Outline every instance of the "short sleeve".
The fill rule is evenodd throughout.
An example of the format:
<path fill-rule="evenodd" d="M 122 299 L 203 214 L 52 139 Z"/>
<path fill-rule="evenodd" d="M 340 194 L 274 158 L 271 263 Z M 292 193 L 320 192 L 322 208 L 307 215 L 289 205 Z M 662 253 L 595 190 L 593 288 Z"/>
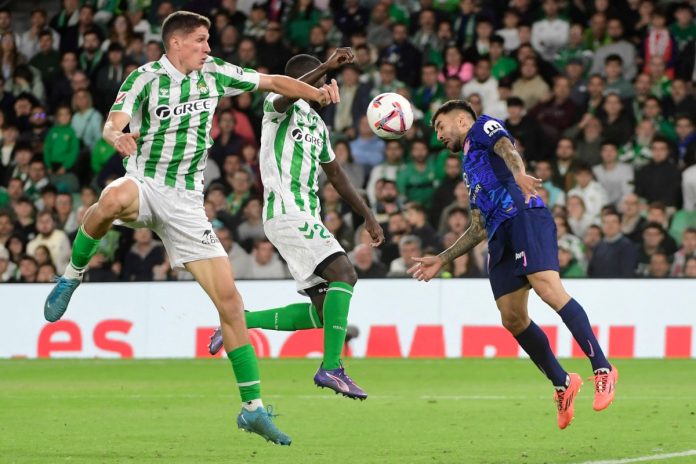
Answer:
<path fill-rule="evenodd" d="M 487 147 L 490 153 L 492 151 L 494 146 L 501 138 L 506 137 L 512 141 L 514 141 L 514 139 L 506 129 L 502 121 L 487 116 L 483 116 L 476 121 L 474 134 L 477 142 Z"/>
<path fill-rule="evenodd" d="M 268 115 L 272 117 L 278 117 L 283 116 L 287 113 L 281 113 L 277 111 L 274 106 L 274 103 L 277 99 L 282 97 L 281 95 L 273 93 L 269 93 L 269 94 L 264 101 L 263 107 L 263 111 L 264 115 Z M 291 104 L 288 109 L 293 108 Z"/>
<path fill-rule="evenodd" d="M 215 76 L 217 84 L 223 88 L 224 96 L 235 96 L 247 92 L 251 92 L 258 89 L 260 78 L 259 74 L 254 70 L 240 67 L 226 62 L 218 58 L 213 58 L 215 65 Z"/>
<path fill-rule="evenodd" d="M 147 77 L 143 71 L 135 70 L 128 76 L 121 86 L 118 92 L 110 111 L 115 112 L 123 112 L 132 117 L 143 102 L 146 91 Z"/>
<path fill-rule="evenodd" d="M 335 159 L 335 154 L 331 145 L 330 139 L 327 135 L 328 131 L 324 128 L 322 139 L 323 143 L 322 146 L 322 150 L 319 156 L 319 163 L 329 163 Z"/>

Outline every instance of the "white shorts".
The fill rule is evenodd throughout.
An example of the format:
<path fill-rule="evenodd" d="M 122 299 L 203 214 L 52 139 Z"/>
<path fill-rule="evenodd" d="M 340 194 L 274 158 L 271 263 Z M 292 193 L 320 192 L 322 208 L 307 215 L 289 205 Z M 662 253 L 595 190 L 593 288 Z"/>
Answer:
<path fill-rule="evenodd" d="M 159 184 L 149 178 L 142 178 L 129 174 L 111 183 L 105 190 L 112 186 L 121 185 L 125 182 L 134 182 L 139 188 L 139 216 L 134 222 L 115 221 L 131 228 L 150 228 L 161 238 L 169 257 L 171 267 L 183 269 L 185 263 L 217 257 L 228 257 L 214 232 L 205 212 L 202 192 L 171 187 Z"/>
<path fill-rule="evenodd" d="M 264 230 L 266 235 L 276 248 L 287 263 L 291 274 L 296 282 L 298 291 L 304 294 L 305 290 L 327 281 L 314 273 L 317 266 L 330 256 L 337 253 L 345 253 L 345 251 L 334 237 L 319 220 L 307 213 L 298 212 L 279 215 L 269 220 L 264 223 Z"/>

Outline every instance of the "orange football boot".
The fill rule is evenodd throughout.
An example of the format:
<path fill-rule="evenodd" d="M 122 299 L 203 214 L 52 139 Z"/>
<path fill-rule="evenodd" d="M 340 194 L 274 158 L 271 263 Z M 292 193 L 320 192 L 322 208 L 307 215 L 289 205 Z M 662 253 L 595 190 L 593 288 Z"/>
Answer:
<path fill-rule="evenodd" d="M 575 373 L 569 373 L 570 383 L 564 391 L 556 390 L 554 397 L 554 402 L 556 403 L 558 412 L 557 415 L 557 421 L 560 429 L 565 429 L 570 423 L 574 417 L 574 402 L 582 384 L 583 384 L 581 377 Z"/>
<path fill-rule="evenodd" d="M 593 405 L 593 409 L 596 411 L 600 411 L 608 407 L 613 401 L 615 394 L 615 387 L 619 377 L 619 373 L 615 366 L 611 365 L 612 370 L 608 372 L 602 371 L 594 375 L 595 389 L 595 395 Z"/>

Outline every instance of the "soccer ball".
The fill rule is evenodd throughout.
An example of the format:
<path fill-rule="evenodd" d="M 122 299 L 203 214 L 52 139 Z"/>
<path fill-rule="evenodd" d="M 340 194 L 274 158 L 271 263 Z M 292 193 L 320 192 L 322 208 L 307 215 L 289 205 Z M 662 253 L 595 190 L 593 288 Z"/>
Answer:
<path fill-rule="evenodd" d="M 377 96 L 370 102 L 366 115 L 371 129 L 378 136 L 385 139 L 397 139 L 403 136 L 410 128 L 413 122 L 413 111 L 410 102 L 400 95 L 395 93 L 384 93 Z"/>

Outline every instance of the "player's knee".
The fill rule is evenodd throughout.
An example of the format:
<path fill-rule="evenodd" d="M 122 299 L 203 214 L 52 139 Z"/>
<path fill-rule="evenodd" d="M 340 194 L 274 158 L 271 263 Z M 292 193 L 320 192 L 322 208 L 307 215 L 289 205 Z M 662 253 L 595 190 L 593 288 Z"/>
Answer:
<path fill-rule="evenodd" d="M 122 212 L 124 208 L 120 193 L 115 189 L 107 189 L 102 195 L 99 200 L 97 209 L 101 215 L 106 219 L 115 220 Z"/>
<path fill-rule="evenodd" d="M 528 317 L 523 317 L 518 315 L 514 313 L 501 314 L 502 326 L 507 330 L 512 334 L 517 335 L 523 331 L 524 331 L 528 324 Z"/>
<path fill-rule="evenodd" d="M 357 282 L 358 278 L 358 277 L 354 267 L 352 265 L 348 267 L 347 267 L 343 273 L 342 277 L 342 281 L 354 287 Z"/>
<path fill-rule="evenodd" d="M 557 293 L 551 285 L 540 285 L 534 289 L 538 296 L 546 303 L 553 306 L 558 298 Z"/>

